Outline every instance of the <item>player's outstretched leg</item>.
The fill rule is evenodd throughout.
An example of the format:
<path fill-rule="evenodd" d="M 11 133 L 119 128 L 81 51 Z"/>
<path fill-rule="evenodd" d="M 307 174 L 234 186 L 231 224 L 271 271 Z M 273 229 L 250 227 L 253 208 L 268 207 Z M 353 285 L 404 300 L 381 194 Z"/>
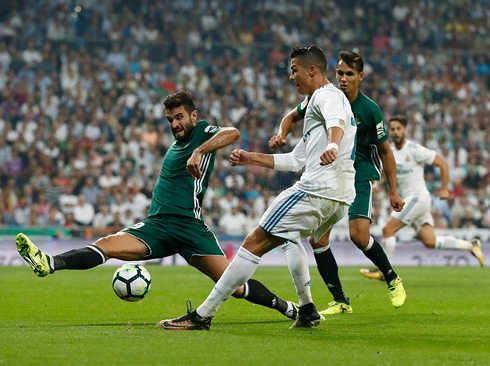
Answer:
<path fill-rule="evenodd" d="M 188 299 L 187 304 L 187 314 L 184 315 L 178 318 L 163 320 L 157 324 L 167 330 L 209 330 L 211 325 L 212 316 L 208 317 L 202 317 L 198 315 L 196 309 L 193 309 L 190 301 Z"/>
<path fill-rule="evenodd" d="M 479 262 L 481 267 L 485 266 L 484 265 L 484 257 L 483 253 L 481 249 L 481 241 L 479 237 L 476 237 L 471 241 L 472 245 L 471 254 L 477 258 Z"/>
<path fill-rule="evenodd" d="M 320 324 L 321 316 L 313 303 L 309 303 L 300 307 L 299 308 L 298 316 L 294 323 L 289 329 L 298 328 L 307 328 L 317 326 Z"/>
<path fill-rule="evenodd" d="M 35 246 L 29 238 L 23 233 L 19 233 L 16 238 L 16 243 L 18 251 L 22 257 L 29 265 L 37 276 L 44 277 L 54 272 L 53 267 L 53 263 L 52 257 L 48 256 Z"/>

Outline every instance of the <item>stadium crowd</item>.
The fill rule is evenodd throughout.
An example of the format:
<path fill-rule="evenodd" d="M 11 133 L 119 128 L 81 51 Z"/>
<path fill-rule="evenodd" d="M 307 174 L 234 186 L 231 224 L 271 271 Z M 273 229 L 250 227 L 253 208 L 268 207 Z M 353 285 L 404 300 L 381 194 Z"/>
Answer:
<path fill-rule="evenodd" d="M 343 49 L 358 49 L 365 59 L 366 78 L 361 84 L 361 90 L 380 105 L 386 121 L 394 114 L 404 113 L 409 119 L 410 138 L 438 152 L 450 164 L 451 196 L 448 201 L 438 200 L 439 172 L 429 167 L 425 176 L 432 195 L 436 228 L 490 227 L 490 57 L 489 44 L 490 8 L 488 0 L 447 1 L 437 5 L 432 1 L 305 1 L 300 4 L 295 1 L 170 1 L 80 0 L 75 4 L 61 0 L 25 2 L 0 17 L 0 225 L 84 227 L 130 226 L 146 215 L 164 154 L 174 140 L 164 117 L 162 100 L 167 94 L 184 88 L 193 92 L 200 117 L 220 126 L 236 126 L 242 135 L 235 147 L 269 153 L 268 140 L 276 131 L 282 116 L 301 100 L 287 77 L 290 48 L 301 43 L 314 43 L 325 49 L 329 63 L 328 78 L 335 83 L 336 54 Z M 272 198 L 300 176 L 256 167 L 232 168 L 228 162 L 229 148 L 217 152 L 216 165 L 205 200 L 205 219 L 218 232 L 239 236 L 251 231 Z M 375 224 L 382 225 L 389 215 L 389 204 L 384 183 L 375 194 Z M 301 126 L 296 126 L 288 140 L 290 150 L 301 137 Z"/>

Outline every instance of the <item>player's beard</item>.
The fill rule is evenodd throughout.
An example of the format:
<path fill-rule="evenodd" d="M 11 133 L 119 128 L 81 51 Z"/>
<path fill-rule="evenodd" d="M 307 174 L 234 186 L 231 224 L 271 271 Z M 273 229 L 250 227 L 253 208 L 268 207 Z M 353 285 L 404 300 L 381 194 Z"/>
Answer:
<path fill-rule="evenodd" d="M 403 145 L 405 141 L 406 137 L 407 136 L 404 135 L 400 136 L 399 142 L 396 142 L 395 140 L 395 145 L 397 149 L 401 148 Z"/>
<path fill-rule="evenodd" d="M 185 124 L 184 129 L 184 134 L 178 137 L 172 130 L 172 134 L 173 134 L 175 139 L 179 142 L 183 142 L 187 141 L 189 137 L 192 132 L 194 127 L 191 121 L 189 119 L 189 122 Z"/>

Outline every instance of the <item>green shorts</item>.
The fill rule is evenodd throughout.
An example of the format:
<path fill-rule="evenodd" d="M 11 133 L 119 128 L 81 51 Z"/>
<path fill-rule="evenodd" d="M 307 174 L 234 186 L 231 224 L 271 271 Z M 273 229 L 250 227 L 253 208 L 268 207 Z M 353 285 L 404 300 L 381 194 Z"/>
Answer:
<path fill-rule="evenodd" d="M 130 227 L 121 230 L 135 237 L 148 246 L 150 253 L 144 259 L 164 258 L 176 254 L 180 254 L 189 264 L 192 256 L 225 256 L 214 234 L 204 221 L 184 216 L 158 215 L 147 218 L 140 222 Z"/>
<path fill-rule="evenodd" d="M 355 186 L 356 196 L 354 201 L 351 205 L 348 212 L 349 216 L 349 221 L 357 219 L 366 219 L 372 222 L 372 185 L 371 181 L 355 181 Z"/>

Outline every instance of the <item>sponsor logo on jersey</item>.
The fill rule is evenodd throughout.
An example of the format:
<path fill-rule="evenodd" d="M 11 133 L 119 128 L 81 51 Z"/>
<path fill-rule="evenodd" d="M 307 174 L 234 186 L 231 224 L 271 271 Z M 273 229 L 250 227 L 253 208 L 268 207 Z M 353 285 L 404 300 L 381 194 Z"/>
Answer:
<path fill-rule="evenodd" d="M 385 134 L 384 125 L 383 120 L 376 125 L 377 137 L 379 139 L 385 136 Z"/>

